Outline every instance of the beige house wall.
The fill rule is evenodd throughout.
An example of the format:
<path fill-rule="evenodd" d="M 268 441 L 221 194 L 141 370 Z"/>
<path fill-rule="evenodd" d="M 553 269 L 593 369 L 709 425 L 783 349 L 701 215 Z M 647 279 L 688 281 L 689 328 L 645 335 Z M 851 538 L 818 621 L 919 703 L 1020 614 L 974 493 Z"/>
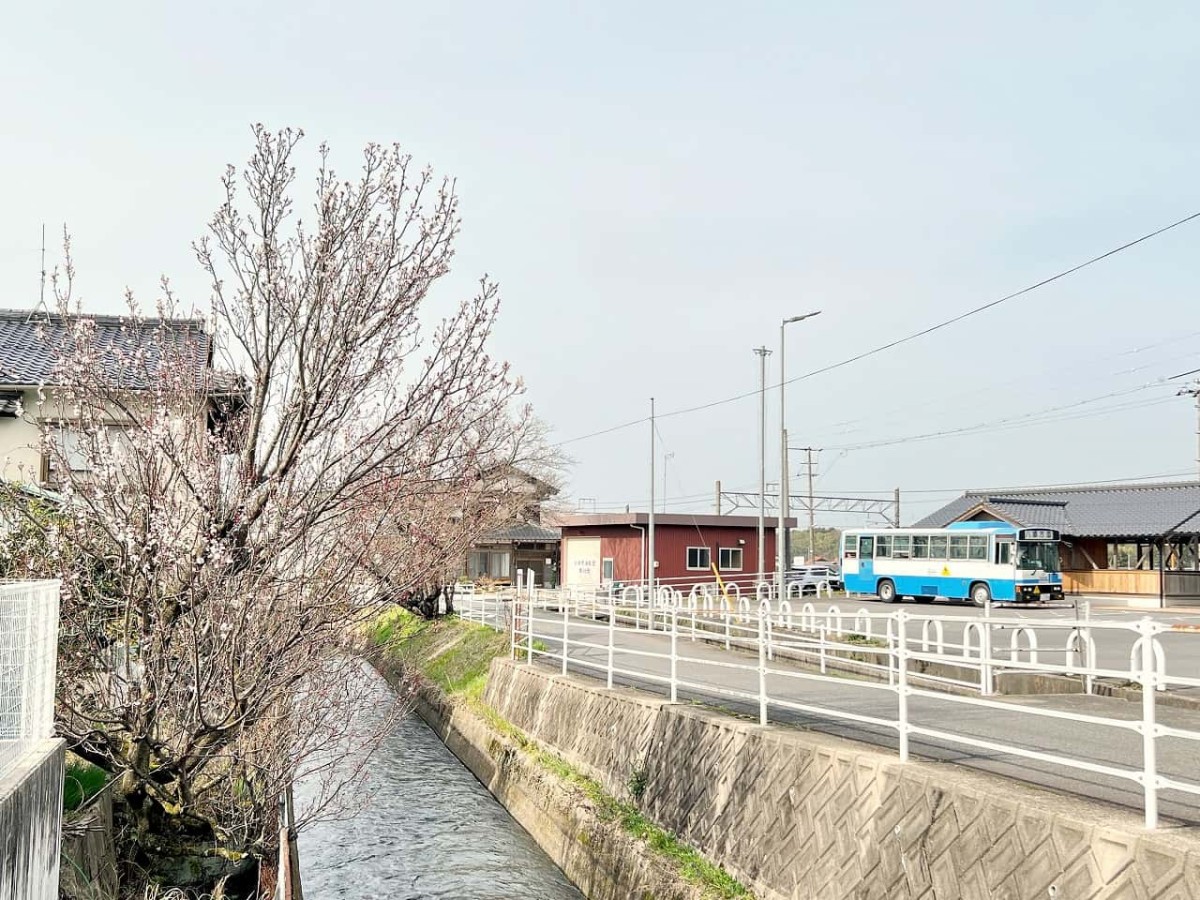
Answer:
<path fill-rule="evenodd" d="M 37 391 L 28 390 L 23 393 L 24 416 L 12 418 L 0 418 L 0 477 L 7 481 L 36 482 L 40 479 L 41 457 L 39 446 L 40 436 L 36 420 L 39 414 L 37 403 Z"/>

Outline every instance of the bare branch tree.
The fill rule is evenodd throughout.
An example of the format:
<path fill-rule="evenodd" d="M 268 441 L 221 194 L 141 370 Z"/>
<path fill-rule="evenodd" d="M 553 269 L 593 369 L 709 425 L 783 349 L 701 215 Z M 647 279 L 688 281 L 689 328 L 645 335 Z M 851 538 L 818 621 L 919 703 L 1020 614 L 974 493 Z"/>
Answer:
<path fill-rule="evenodd" d="M 355 180 L 338 178 L 322 145 L 311 217 L 302 221 L 293 205 L 298 131 L 269 132 L 260 126 L 249 165 L 224 174 L 225 199 L 194 250 L 213 287 L 210 322 L 180 322 L 181 305 L 165 282 L 156 318 L 141 318 L 130 299 L 129 340 L 110 341 L 71 302 L 71 261 L 54 283 L 66 336 L 56 347 L 61 361 L 39 409 L 46 449 L 66 503 L 48 534 L 47 564 L 65 578 L 59 689 L 60 726 L 79 752 L 119 776 L 119 793 L 129 814 L 131 859 L 165 845 L 167 835 L 226 858 L 265 857 L 273 847 L 279 793 L 296 777 L 328 780 L 299 818 L 301 826 L 337 800 L 346 757 L 361 760 L 389 723 L 386 716 L 364 734 L 351 732 L 352 711 L 370 692 L 359 660 L 346 650 L 357 628 L 387 602 L 428 596 L 453 575 L 473 538 L 510 514 L 492 473 L 553 462 L 508 365 L 487 353 L 499 302 L 496 285 L 484 278 L 476 295 L 431 329 L 422 326 L 421 309 L 434 282 L 448 271 L 460 222 L 454 184 L 415 167 L 397 148 L 369 145 Z"/>

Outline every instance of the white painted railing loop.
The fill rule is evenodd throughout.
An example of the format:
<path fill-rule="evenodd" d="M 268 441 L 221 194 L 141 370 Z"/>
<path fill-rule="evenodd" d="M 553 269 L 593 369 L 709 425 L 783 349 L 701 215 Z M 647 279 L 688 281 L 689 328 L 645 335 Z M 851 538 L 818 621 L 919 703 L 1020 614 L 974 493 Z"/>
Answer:
<path fill-rule="evenodd" d="M 800 623 L 801 630 L 815 631 L 817 626 L 817 616 L 815 606 L 810 602 L 806 602 L 801 606 Z"/>
<path fill-rule="evenodd" d="M 872 637 L 872 622 L 869 611 L 864 608 L 860 608 L 855 612 L 854 625 L 854 632 L 868 638 Z"/>
<path fill-rule="evenodd" d="M 1082 668 L 1086 670 L 1095 669 L 1097 656 L 1095 643 L 1090 634 L 1088 629 L 1076 628 L 1069 633 L 1066 641 L 1064 651 L 1064 666 L 1068 674 L 1072 674 L 1081 668 L 1076 661 L 1081 652 L 1084 658 Z M 1085 693 L 1089 695 L 1093 693 L 1093 676 L 1089 673 L 1084 675 L 1084 685 Z"/>
<path fill-rule="evenodd" d="M 921 645 L 922 653 L 929 653 L 932 645 L 935 654 L 944 655 L 945 651 L 944 628 L 941 620 L 933 619 L 925 619 L 922 624 Z M 932 641 L 930 635 L 931 630 L 933 634 Z"/>
<path fill-rule="evenodd" d="M 1036 665 L 1038 661 L 1038 644 L 1036 632 L 1032 628 L 1020 627 L 1013 630 L 1010 639 L 1010 660 L 1020 661 L 1021 649 L 1021 638 L 1024 634 L 1028 645 L 1027 650 L 1030 664 Z"/>
<path fill-rule="evenodd" d="M 1161 642 L 1154 637 L 1150 637 L 1154 669 L 1157 676 L 1157 690 L 1166 690 L 1166 685 L 1164 681 L 1166 677 L 1165 656 Z M 1131 680 L 1140 681 L 1143 668 L 1143 646 L 1148 637 L 1144 634 L 1133 643 L 1130 654 L 1130 664 Z"/>
<path fill-rule="evenodd" d="M 839 636 L 844 633 L 842 611 L 838 607 L 830 605 L 826 612 L 826 623 L 827 627 Z"/>
<path fill-rule="evenodd" d="M 779 605 L 778 614 L 778 622 L 781 627 L 791 630 L 793 626 L 792 604 L 787 600 L 782 600 Z"/>

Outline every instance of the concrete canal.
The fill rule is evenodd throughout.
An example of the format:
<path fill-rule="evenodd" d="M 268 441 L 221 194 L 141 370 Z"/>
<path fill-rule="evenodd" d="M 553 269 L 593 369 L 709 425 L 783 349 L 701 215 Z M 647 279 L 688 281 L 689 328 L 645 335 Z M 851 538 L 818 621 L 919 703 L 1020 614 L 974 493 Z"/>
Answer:
<path fill-rule="evenodd" d="M 580 900 L 582 896 L 528 835 L 423 722 L 413 714 L 403 720 L 374 756 L 363 805 L 349 818 L 319 823 L 300 834 L 300 851 L 305 900 L 429 900 L 433 898 L 487 900 L 527 897 L 543 900 Z"/>

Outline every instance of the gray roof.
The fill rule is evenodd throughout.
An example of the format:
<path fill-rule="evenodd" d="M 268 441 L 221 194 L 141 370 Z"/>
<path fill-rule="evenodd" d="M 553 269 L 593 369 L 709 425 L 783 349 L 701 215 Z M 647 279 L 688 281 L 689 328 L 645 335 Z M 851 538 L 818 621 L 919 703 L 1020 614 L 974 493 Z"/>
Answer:
<path fill-rule="evenodd" d="M 484 535 L 483 541 L 500 543 L 505 542 L 558 542 L 561 538 L 561 530 L 557 528 L 547 527 L 534 524 L 521 524 L 493 530 Z"/>
<path fill-rule="evenodd" d="M 202 321 L 198 319 L 133 319 L 104 315 L 62 316 L 41 311 L 0 309 L 0 384 L 14 387 L 23 386 L 54 385 L 57 380 L 55 370 L 58 358 L 72 346 L 71 326 L 81 319 L 95 323 L 97 343 L 102 353 L 123 358 L 135 351 L 143 352 L 145 361 L 140 372 L 123 365 L 110 373 L 130 389 L 147 387 L 146 375 L 154 372 L 161 361 L 163 346 L 174 346 L 199 375 L 207 370 L 211 360 L 212 344 Z"/>
<path fill-rule="evenodd" d="M 970 491 L 917 523 L 917 527 L 941 527 L 979 512 L 997 516 L 1018 525 L 1052 527 L 1067 535 L 1081 537 L 1156 537 L 1171 533 L 1192 534 L 1200 532 L 1200 482 L 1171 482 L 1167 483 L 1099 485 L 1028 490 L 1010 490 Z"/>

